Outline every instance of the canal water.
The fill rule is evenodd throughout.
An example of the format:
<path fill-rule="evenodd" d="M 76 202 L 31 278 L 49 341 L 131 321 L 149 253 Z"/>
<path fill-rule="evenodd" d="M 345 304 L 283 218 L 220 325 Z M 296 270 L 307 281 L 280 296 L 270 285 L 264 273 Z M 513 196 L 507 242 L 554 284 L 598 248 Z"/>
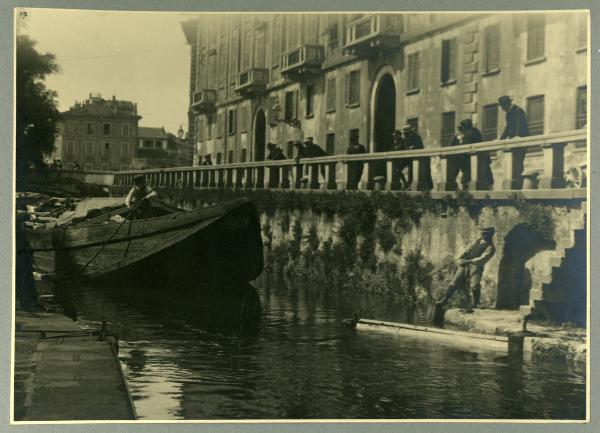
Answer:
<path fill-rule="evenodd" d="M 166 420 L 189 419 L 419 419 L 427 418 L 585 419 L 585 379 L 583 371 L 562 365 L 514 361 L 501 354 L 483 350 L 475 352 L 447 345 L 356 330 L 343 326 L 343 320 L 356 311 L 371 309 L 365 316 L 385 320 L 419 320 L 420 314 L 410 314 L 392 300 L 378 296 L 368 297 L 321 287 L 265 279 L 243 299 L 211 299 L 169 294 L 153 295 L 124 288 L 100 289 L 82 289 L 69 296 L 82 322 L 92 327 L 106 319 L 110 330 L 118 333 L 120 340 L 119 355 L 139 418 Z"/>

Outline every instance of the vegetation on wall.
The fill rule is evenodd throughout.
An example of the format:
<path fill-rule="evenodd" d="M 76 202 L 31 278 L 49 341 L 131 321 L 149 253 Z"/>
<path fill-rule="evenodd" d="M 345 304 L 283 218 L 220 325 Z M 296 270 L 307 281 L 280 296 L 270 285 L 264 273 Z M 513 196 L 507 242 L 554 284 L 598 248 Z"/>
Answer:
<path fill-rule="evenodd" d="M 544 240 L 550 241 L 554 240 L 555 228 L 552 212 L 552 207 L 548 205 L 534 204 L 524 199 L 523 195 L 514 195 L 511 199 L 512 205 L 518 210 L 520 219 L 525 226 L 531 230 L 540 234 Z"/>

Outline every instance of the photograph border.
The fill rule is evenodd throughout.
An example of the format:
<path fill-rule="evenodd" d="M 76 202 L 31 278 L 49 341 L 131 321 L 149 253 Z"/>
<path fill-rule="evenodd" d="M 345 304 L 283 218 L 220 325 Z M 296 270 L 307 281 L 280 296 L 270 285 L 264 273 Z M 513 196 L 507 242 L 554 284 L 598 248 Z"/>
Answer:
<path fill-rule="evenodd" d="M 1 303 L 3 311 L 0 327 L 0 337 L 4 348 L 2 362 L 4 366 L 1 383 L 4 394 L 0 399 L 3 403 L 0 432 L 9 424 L 13 408 L 5 406 L 12 401 L 12 374 L 12 362 L 15 300 L 13 295 L 14 243 L 14 146 L 14 91 L 13 80 L 14 34 L 13 7 L 61 9 L 79 9 L 151 12 L 251 12 L 255 11 L 284 12 L 306 11 L 311 12 L 378 11 L 382 12 L 403 11 L 474 11 L 506 11 L 545 10 L 550 11 L 591 9 L 591 21 L 588 54 L 591 67 L 587 72 L 592 96 L 588 99 L 590 122 L 588 142 L 600 136 L 597 119 L 600 108 L 594 97 L 597 77 L 590 72 L 599 69 L 600 37 L 594 30 L 599 23 L 600 4 L 589 1 L 575 1 L 566 3 L 555 0 L 542 1 L 536 0 L 473 1 L 469 0 L 436 1 L 432 0 L 405 0 L 401 2 L 379 1 L 376 8 L 367 1 L 327 2 L 292 1 L 285 4 L 273 1 L 256 1 L 250 6 L 247 2 L 230 0 L 217 3 L 177 0 L 166 2 L 158 0 L 57 0 L 20 2 L 7 0 L 1 4 L 0 26 L 3 30 L 0 51 L 4 57 L 0 62 L 0 77 L 3 83 L 11 83 L 0 88 L 1 111 L 0 124 L 3 138 L 0 142 L 6 147 L 1 163 L 5 173 L 11 173 L 11 182 L 2 183 L 0 196 L 5 204 L 0 211 L 2 217 L 11 222 L 2 233 L 1 239 L 12 247 L 1 251 L 0 274 L 6 276 L 2 281 L 2 290 L 9 302 Z M 145 420 L 126 422 L 116 421 L 90 422 L 80 421 L 54 422 L 20 421 L 11 425 L 11 431 L 101 431 L 105 429 L 124 431 L 136 431 L 143 428 L 145 432 L 165 431 L 155 424 L 179 425 L 177 431 L 307 431 L 317 425 L 321 431 L 416 431 L 429 431 L 460 432 L 484 428 L 488 431 L 493 427 L 494 431 L 578 431 L 597 430 L 600 424 L 594 415 L 598 410 L 594 389 L 600 375 L 596 361 L 600 352 L 591 342 L 591 335 L 599 332 L 600 323 L 590 309 L 596 284 L 590 279 L 592 258 L 598 247 L 594 240 L 597 228 L 590 216 L 596 204 L 590 190 L 597 182 L 594 170 L 590 170 L 591 180 L 588 189 L 588 300 L 588 333 L 589 361 L 587 365 L 587 415 L 591 422 L 564 420 L 396 420 L 209 420 L 157 421 Z M 594 167 L 597 160 L 589 145 L 588 160 Z"/>

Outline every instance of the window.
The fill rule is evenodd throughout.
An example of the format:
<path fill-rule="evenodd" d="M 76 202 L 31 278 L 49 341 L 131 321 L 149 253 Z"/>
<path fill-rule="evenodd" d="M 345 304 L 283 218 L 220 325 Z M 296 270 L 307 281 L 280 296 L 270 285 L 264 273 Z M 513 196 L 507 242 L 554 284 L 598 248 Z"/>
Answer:
<path fill-rule="evenodd" d="M 420 60 L 420 54 L 419 52 L 408 55 L 408 81 L 407 83 L 408 91 L 415 91 L 419 89 Z"/>
<path fill-rule="evenodd" d="M 290 91 L 285 93 L 285 119 L 288 120 L 297 119 L 297 91 Z"/>
<path fill-rule="evenodd" d="M 232 109 L 228 111 L 228 134 L 231 135 L 235 134 L 236 130 L 236 109 Z"/>
<path fill-rule="evenodd" d="M 94 133 L 93 123 L 88 122 L 87 125 L 87 134 L 90 135 Z"/>
<path fill-rule="evenodd" d="M 334 133 L 330 133 L 326 135 L 326 152 L 331 155 L 335 154 L 335 135 Z"/>
<path fill-rule="evenodd" d="M 456 67 L 456 39 L 448 39 L 442 41 L 442 48 L 441 71 L 441 84 L 449 84 L 455 81 Z"/>
<path fill-rule="evenodd" d="M 143 147 L 148 148 L 152 148 L 153 146 L 153 141 L 151 140 L 144 140 L 143 143 Z"/>
<path fill-rule="evenodd" d="M 100 166 L 101 171 L 108 171 L 108 164 L 101 164 L 101 168 Z"/>
<path fill-rule="evenodd" d="M 417 133 L 418 133 L 419 129 L 419 121 L 418 117 L 407 118 L 407 124 L 412 126 Z"/>
<path fill-rule="evenodd" d="M 67 122 L 66 125 L 66 129 L 67 133 L 73 133 L 74 131 L 74 123 L 72 122 Z"/>
<path fill-rule="evenodd" d="M 306 117 L 312 117 L 314 114 L 314 85 L 307 85 L 306 88 Z"/>
<path fill-rule="evenodd" d="M 493 72 L 499 70 L 500 66 L 500 26 L 497 24 L 486 27 L 484 34 L 484 72 Z"/>
<path fill-rule="evenodd" d="M 247 160 L 247 148 L 246 150 L 245 148 L 241 150 L 241 153 L 240 162 L 246 162 Z"/>
<path fill-rule="evenodd" d="M 232 163 L 234 162 L 233 157 L 234 159 L 234 151 L 232 150 L 231 149 L 228 153 L 228 160 L 227 162 L 231 164 Z"/>
<path fill-rule="evenodd" d="M 216 164 L 219 165 L 222 163 L 222 154 L 220 151 L 218 154 L 217 152 Z"/>
<path fill-rule="evenodd" d="M 527 115 L 529 131 L 530 135 L 538 135 L 543 134 L 544 130 L 544 95 L 527 98 Z"/>
<path fill-rule="evenodd" d="M 209 140 L 212 139 L 213 126 L 214 122 L 214 115 L 212 114 L 207 114 L 206 134 L 206 138 Z"/>
<path fill-rule="evenodd" d="M 222 137 L 225 131 L 225 112 L 221 112 L 217 113 L 217 137 Z"/>
<path fill-rule="evenodd" d="M 349 132 L 349 139 L 351 143 L 355 140 L 359 143 L 359 129 L 351 129 Z"/>
<path fill-rule="evenodd" d="M 198 117 L 197 119 L 196 132 L 196 141 L 203 141 L 204 137 L 204 130 L 205 128 L 204 123 L 205 117 Z"/>
<path fill-rule="evenodd" d="M 588 16 L 586 13 L 582 13 L 579 17 L 579 26 L 578 43 L 579 47 L 586 47 L 587 45 L 588 22 Z"/>
<path fill-rule="evenodd" d="M 294 141 L 288 141 L 286 144 L 286 151 L 287 151 L 286 155 L 289 159 L 293 158 L 294 154 Z"/>
<path fill-rule="evenodd" d="M 74 145 L 73 141 L 67 141 L 66 144 L 66 154 L 71 155 L 74 153 Z"/>
<path fill-rule="evenodd" d="M 326 90 L 326 112 L 334 112 L 336 109 L 336 77 L 331 78 L 327 79 Z"/>
<path fill-rule="evenodd" d="M 110 123 L 104 123 L 103 126 L 103 134 L 106 135 L 110 135 Z"/>
<path fill-rule="evenodd" d="M 127 142 L 122 142 L 120 151 L 121 149 L 120 155 L 124 157 L 128 156 L 129 152 L 129 143 Z"/>
<path fill-rule="evenodd" d="M 126 123 L 125 123 L 123 124 L 122 125 L 122 136 L 129 136 L 129 131 L 130 131 L 129 127 L 130 125 Z"/>
<path fill-rule="evenodd" d="M 533 15 L 529 15 L 527 25 L 527 60 L 529 61 L 541 59 L 544 57 L 545 49 L 545 17 L 541 14 L 537 14 Z"/>
<path fill-rule="evenodd" d="M 248 115 L 248 107 L 243 105 L 240 109 L 240 131 L 242 132 L 247 131 Z"/>
<path fill-rule="evenodd" d="M 93 164 L 91 163 L 85 163 L 84 166 L 84 171 L 92 171 L 93 169 Z"/>
<path fill-rule="evenodd" d="M 121 164 L 119 169 L 121 170 L 119 171 L 125 171 L 129 169 L 129 166 L 126 164 Z"/>
<path fill-rule="evenodd" d="M 577 88 L 576 113 L 576 119 L 575 128 L 578 129 L 585 127 L 587 122 L 587 86 L 582 86 Z"/>
<path fill-rule="evenodd" d="M 91 142 L 86 142 L 85 147 L 85 155 L 89 156 L 93 155 L 93 143 Z"/>
<path fill-rule="evenodd" d="M 326 32 L 327 36 L 327 58 L 330 59 L 332 58 L 339 43 L 339 35 L 338 30 L 337 15 L 329 14 L 327 17 L 329 22 L 328 27 Z"/>
<path fill-rule="evenodd" d="M 109 155 L 110 151 L 110 144 L 107 142 L 104 143 L 103 151 L 103 155 L 105 156 Z"/>
<path fill-rule="evenodd" d="M 498 138 L 498 104 L 491 104 L 483 106 L 482 121 L 482 135 L 483 141 L 487 141 L 494 140 Z"/>
<path fill-rule="evenodd" d="M 450 142 L 452 138 L 455 134 L 455 112 L 447 112 L 442 114 L 442 124 L 440 140 L 440 146 L 442 147 L 449 146 Z"/>
<path fill-rule="evenodd" d="M 162 140 L 155 140 L 154 143 L 154 148 L 160 149 L 164 147 L 163 146 Z"/>
<path fill-rule="evenodd" d="M 360 70 L 355 70 L 349 72 L 346 77 L 347 86 L 346 89 L 346 105 L 351 106 L 358 106 L 360 102 Z"/>
<path fill-rule="evenodd" d="M 264 27 L 255 32 L 255 38 L 254 45 L 255 49 L 254 66 L 258 68 L 266 68 L 266 31 Z"/>

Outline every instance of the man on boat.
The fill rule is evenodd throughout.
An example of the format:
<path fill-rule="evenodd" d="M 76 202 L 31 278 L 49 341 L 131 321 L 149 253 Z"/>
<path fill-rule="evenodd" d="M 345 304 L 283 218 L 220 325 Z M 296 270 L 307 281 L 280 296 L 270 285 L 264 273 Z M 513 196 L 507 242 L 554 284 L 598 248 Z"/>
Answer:
<path fill-rule="evenodd" d="M 151 187 L 147 185 L 145 175 L 139 175 L 134 178 L 134 183 L 125 200 L 125 203 L 131 211 L 134 218 L 144 218 L 149 216 L 150 206 L 149 199 L 158 195 L 158 193 Z"/>
<path fill-rule="evenodd" d="M 436 303 L 438 305 L 444 307 L 455 293 L 457 289 L 462 288 L 465 292 L 467 298 L 466 313 L 473 313 L 473 307 L 479 306 L 481 290 L 481 279 L 485 264 L 492 258 L 495 253 L 495 247 L 492 240 L 495 230 L 493 227 L 481 227 L 480 232 L 481 236 L 460 255 L 458 261 L 459 267 L 446 291 L 444 298 Z"/>

